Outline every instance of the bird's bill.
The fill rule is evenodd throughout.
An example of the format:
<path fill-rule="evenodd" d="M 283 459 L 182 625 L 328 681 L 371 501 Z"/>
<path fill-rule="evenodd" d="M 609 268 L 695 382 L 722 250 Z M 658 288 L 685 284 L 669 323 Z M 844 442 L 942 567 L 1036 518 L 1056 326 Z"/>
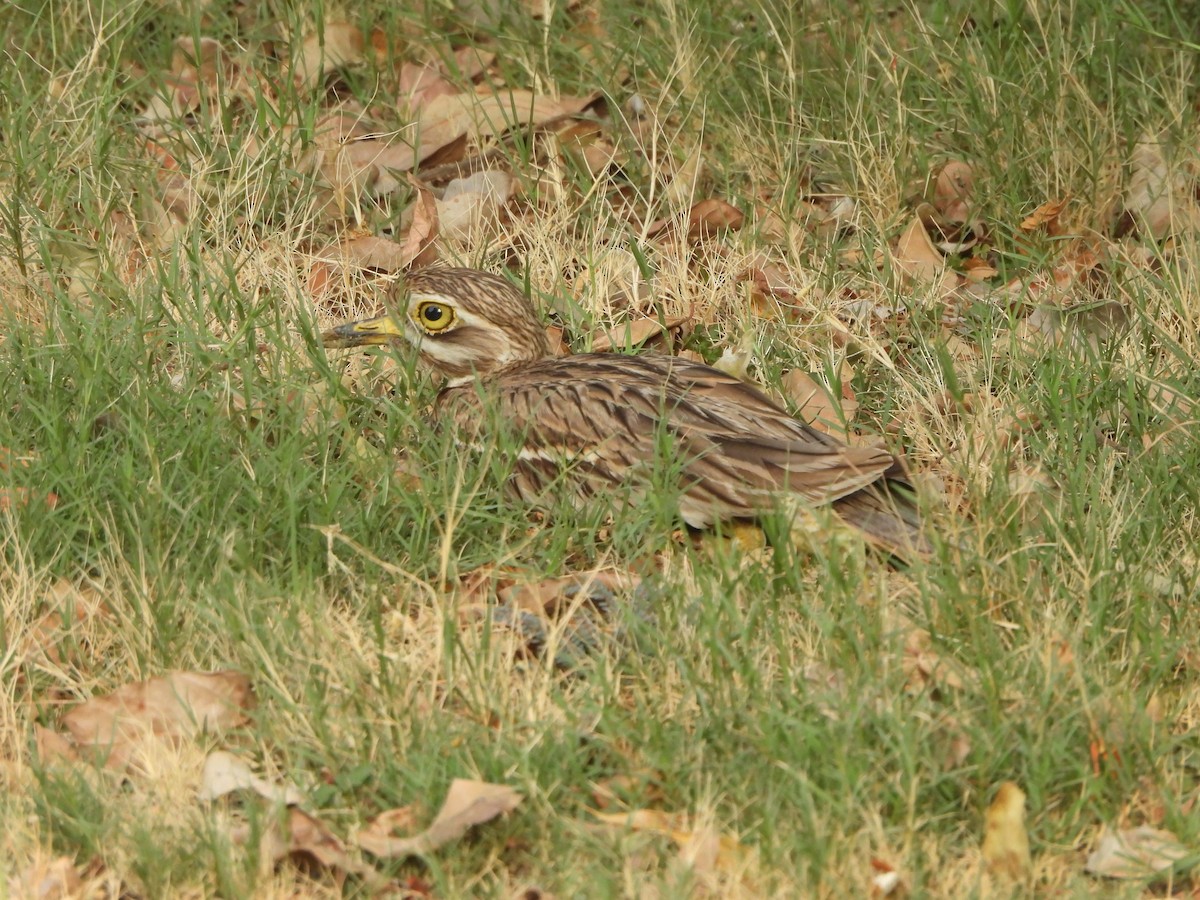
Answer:
<path fill-rule="evenodd" d="M 380 316 L 344 323 L 322 334 L 323 345 L 327 348 L 350 348 L 364 346 L 375 346 L 391 344 L 394 339 L 404 337 L 404 329 L 388 313 Z"/>

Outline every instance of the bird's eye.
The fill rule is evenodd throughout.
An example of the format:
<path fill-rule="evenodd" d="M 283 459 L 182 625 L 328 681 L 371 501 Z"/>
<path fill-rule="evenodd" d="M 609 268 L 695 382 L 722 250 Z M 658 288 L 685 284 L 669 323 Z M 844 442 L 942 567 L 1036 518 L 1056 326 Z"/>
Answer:
<path fill-rule="evenodd" d="M 439 332 L 444 330 L 454 323 L 455 316 L 452 308 L 443 304 L 435 302 L 423 302 L 418 305 L 415 316 L 419 325 L 428 332 Z"/>

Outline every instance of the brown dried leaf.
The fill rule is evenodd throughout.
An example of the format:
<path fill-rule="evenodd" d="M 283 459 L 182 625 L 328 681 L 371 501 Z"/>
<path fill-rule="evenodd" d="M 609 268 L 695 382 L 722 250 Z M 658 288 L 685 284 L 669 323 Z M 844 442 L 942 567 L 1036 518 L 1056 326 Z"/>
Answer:
<path fill-rule="evenodd" d="M 664 192 L 664 196 L 668 206 L 677 207 L 689 202 L 693 197 L 704 169 L 701 145 L 697 144 L 678 168 Z"/>
<path fill-rule="evenodd" d="M 586 590 L 592 585 L 599 585 L 615 592 L 629 592 L 635 589 L 640 582 L 639 578 L 627 572 L 614 569 L 605 569 L 539 580 L 535 582 L 521 581 L 509 585 L 497 591 L 497 598 L 501 603 L 540 614 L 556 615 L 571 601 L 567 594 L 573 588 Z M 577 597 L 581 591 L 573 591 Z"/>
<path fill-rule="evenodd" d="M 1045 493 L 1053 489 L 1054 484 L 1041 468 L 1033 464 L 1019 464 L 1017 468 L 1008 474 L 1008 485 L 1013 496 L 1020 497 Z"/>
<path fill-rule="evenodd" d="M 1118 831 L 1103 830 L 1097 848 L 1087 859 L 1084 869 L 1090 874 L 1117 879 L 1149 879 L 1169 872 L 1179 861 L 1195 855 L 1171 832 L 1146 826 Z"/>
<path fill-rule="evenodd" d="M 902 670 L 906 676 L 906 691 L 917 692 L 930 688 L 939 688 L 960 689 L 964 687 L 964 679 L 957 666 L 942 659 L 938 653 L 932 649 L 932 639 L 928 631 L 921 628 L 911 628 L 905 636 L 904 653 L 902 661 Z"/>
<path fill-rule="evenodd" d="M 402 259 L 406 257 L 408 262 L 399 268 L 427 266 L 437 261 L 438 255 L 436 241 L 441 229 L 441 221 L 438 203 L 431 190 L 418 179 L 410 175 L 408 180 L 417 191 L 417 195 L 411 206 L 411 219 L 400 246 Z"/>
<path fill-rule="evenodd" d="M 516 808 L 524 798 L 511 787 L 464 779 L 455 779 L 452 783 L 442 808 L 426 831 L 408 838 L 393 838 L 378 834 L 369 828 L 361 831 L 357 837 L 358 846 L 378 857 L 393 858 L 425 855 L 463 836 L 470 828 L 487 822 Z"/>
<path fill-rule="evenodd" d="M 960 225 L 965 224 L 968 220 L 974 187 L 973 182 L 974 177 L 972 167 L 966 162 L 959 160 L 953 160 L 943 165 L 934 181 L 932 205 L 947 222 Z"/>
<path fill-rule="evenodd" d="M 414 150 L 405 139 L 409 132 L 383 139 L 363 111 L 349 106 L 343 106 L 323 116 L 315 125 L 313 143 L 299 163 L 300 169 L 319 175 L 319 184 L 328 187 L 324 204 L 343 216 L 355 207 L 363 195 L 382 196 L 393 192 L 402 184 L 398 173 L 411 169 L 416 161 Z"/>
<path fill-rule="evenodd" d="M 893 256 L 894 261 L 898 269 L 911 277 L 921 281 L 933 281 L 939 278 L 945 268 L 945 259 L 934 245 L 919 217 L 914 216 L 908 227 L 898 240 Z"/>
<path fill-rule="evenodd" d="M 963 272 L 968 281 L 979 283 L 989 280 L 999 274 L 997 269 L 986 260 L 974 257 L 969 257 L 963 261 Z"/>
<path fill-rule="evenodd" d="M 373 867 L 349 855 L 342 843 L 322 821 L 295 806 L 288 806 L 283 818 L 276 817 L 262 834 L 259 846 L 260 861 L 269 869 L 288 858 L 306 859 L 331 872 L 340 885 L 347 874 L 357 877 L 373 892 L 383 891 L 391 886 L 390 882 Z M 243 843 L 250 833 L 247 827 L 231 834 L 234 843 Z"/>
<path fill-rule="evenodd" d="M 679 847 L 681 859 L 699 873 L 718 872 L 728 874 L 740 874 L 745 870 L 749 852 L 733 834 L 723 834 L 711 827 L 692 829 L 685 816 L 654 810 L 643 809 L 622 813 L 591 813 L 603 825 L 618 829 L 656 834 L 668 837 Z"/>
<path fill-rule="evenodd" d="M 455 179 L 447 184 L 442 197 L 437 202 L 437 213 L 443 233 L 452 238 L 465 238 L 481 223 L 495 221 L 500 210 L 511 197 L 515 187 L 515 182 L 511 174 L 497 170 L 484 170 L 463 178 Z"/>
<path fill-rule="evenodd" d="M 739 209 L 726 201 L 716 198 L 708 198 L 695 203 L 689 210 L 687 217 L 685 235 L 688 240 L 696 240 L 713 236 L 723 229 L 737 230 L 744 224 L 745 216 Z M 674 233 L 678 225 L 677 218 L 672 216 L 659 219 L 649 225 L 646 235 L 647 239 L 656 239 Z"/>
<path fill-rule="evenodd" d="M 453 56 L 455 68 L 459 77 L 467 81 L 473 81 L 489 69 L 495 60 L 497 54 L 477 46 L 468 44 L 461 47 L 454 51 Z"/>
<path fill-rule="evenodd" d="M 59 579 L 48 592 L 47 601 L 52 607 L 27 634 L 24 644 L 24 655 L 27 660 L 42 654 L 53 663 L 62 663 L 62 656 L 59 647 L 71 632 L 75 632 L 95 618 L 106 618 L 111 616 L 111 611 L 98 591 L 90 585 L 77 587 L 65 579 Z"/>
<path fill-rule="evenodd" d="M 558 129 L 555 133 L 560 145 L 565 152 L 574 154 L 580 158 L 594 179 L 598 179 L 611 175 L 615 166 L 619 166 L 622 160 L 614 143 L 606 136 L 598 123 L 587 120 L 569 120 L 565 127 Z"/>
<path fill-rule="evenodd" d="M 72 763 L 79 760 L 79 751 L 74 741 L 68 737 L 50 729 L 35 724 L 34 729 L 37 757 L 44 766 L 55 763 Z"/>
<path fill-rule="evenodd" d="M 38 859 L 18 874 L 7 877 L 7 889 L 3 895 L 12 900 L 64 900 L 82 895 L 83 883 L 72 859 L 65 856 L 52 859 Z"/>
<path fill-rule="evenodd" d="M 546 327 L 546 335 L 550 350 L 552 356 L 563 356 L 570 354 L 570 348 L 567 344 L 564 337 L 564 329 L 559 326 L 551 325 Z"/>
<path fill-rule="evenodd" d="M 689 210 L 687 235 L 689 239 L 695 239 L 712 236 L 722 229 L 737 230 L 744 224 L 745 216 L 739 209 L 726 201 L 716 198 L 708 198 L 697 203 Z"/>
<path fill-rule="evenodd" d="M 482 94 L 464 93 L 437 97 L 420 111 L 417 133 L 420 142 L 418 159 L 423 162 L 435 153 L 461 138 L 477 143 L 482 140 L 497 137 L 513 129 L 530 126 L 537 127 L 565 116 L 578 113 L 595 101 L 596 96 L 551 98 L 524 90 L 498 91 L 494 89 Z"/>
<path fill-rule="evenodd" d="M 367 834 L 371 834 L 371 840 L 378 841 L 391 840 L 396 832 L 410 832 L 415 828 L 420 811 L 416 804 L 411 804 L 403 807 L 386 810 L 374 817 L 360 833 L 360 837 Z"/>
<path fill-rule="evenodd" d="M 318 262 L 360 270 L 384 272 L 389 273 L 402 270 L 410 264 L 413 258 L 414 247 L 387 239 L 368 234 L 360 234 L 343 240 L 340 244 L 320 250 L 316 255 Z"/>
<path fill-rule="evenodd" d="M 438 97 L 458 93 L 458 89 L 445 76 L 440 66 L 429 63 L 404 62 L 399 73 L 398 94 L 404 99 L 410 112 L 417 112 Z"/>
<path fill-rule="evenodd" d="M 215 39 L 201 36 L 198 41 L 189 36 L 177 38 L 173 44 L 170 73 L 178 83 L 193 85 L 202 85 L 211 89 L 217 88 L 221 80 L 228 81 L 233 68 L 221 43 Z"/>
<path fill-rule="evenodd" d="M 783 264 L 773 261 L 763 253 L 758 253 L 751 258 L 742 277 L 751 281 L 756 289 L 764 295 L 789 300 L 795 299 L 796 293 L 796 277 Z"/>
<path fill-rule="evenodd" d="M 307 35 L 303 40 L 293 64 L 292 74 L 299 87 L 311 89 L 317 87 L 325 74 L 337 68 L 362 62 L 365 44 L 364 37 L 360 29 L 348 22 L 332 22 L 326 24 L 322 30 Z"/>
<path fill-rule="evenodd" d="M 212 801 L 236 791 L 250 790 L 267 800 L 288 805 L 297 805 L 303 802 L 303 795 L 291 784 L 276 785 L 255 776 L 247 764 L 234 754 L 224 751 L 214 751 L 206 757 L 201 786 L 196 796 L 203 801 Z"/>
<path fill-rule="evenodd" d="M 248 721 L 245 711 L 253 707 L 254 699 L 249 678 L 237 672 L 226 671 L 217 673 L 177 672 L 120 688 L 111 694 L 93 698 L 63 715 L 62 722 L 80 748 L 108 754 L 108 768 L 123 769 L 129 764 L 133 752 L 140 742 L 150 737 L 172 741 L 188 739 L 205 730 L 219 731 L 239 726 Z"/>
<path fill-rule="evenodd" d="M 1060 199 L 1045 202 L 1036 209 L 1020 223 L 1021 231 L 1031 232 L 1043 229 L 1050 235 L 1055 236 L 1063 233 L 1065 229 L 1059 224 L 1059 217 L 1071 197 L 1067 196 Z"/>
<path fill-rule="evenodd" d="M 230 61 L 221 44 L 214 39 L 203 37 L 197 41 L 190 37 L 181 37 L 174 42 L 170 70 L 163 80 L 162 93 L 151 98 L 139 113 L 139 127 L 145 132 L 158 134 L 160 123 L 199 108 L 203 89 L 213 100 L 220 88 L 227 88 L 235 78 L 236 68 Z"/>
<path fill-rule="evenodd" d="M 876 873 L 871 880 L 871 898 L 887 897 L 893 895 L 902 896 L 905 891 L 905 885 L 899 872 L 887 861 L 876 858 L 870 860 L 871 867 Z"/>
<path fill-rule="evenodd" d="M 852 392 L 842 398 L 840 404 L 834 401 L 827 388 L 807 373 L 800 370 L 793 370 L 782 376 L 781 385 L 784 392 L 796 405 L 795 415 L 819 430 L 835 436 L 844 441 L 848 438 L 848 426 L 855 416 L 858 406 Z M 843 394 L 850 390 L 848 382 L 843 382 Z"/>
<path fill-rule="evenodd" d="M 1025 794 L 1013 781 L 1000 784 L 995 798 L 985 814 L 985 830 L 982 848 L 983 859 L 991 872 L 1015 879 L 1022 879 L 1030 873 L 1031 859 L 1028 837 L 1025 826 Z"/>
<path fill-rule="evenodd" d="M 52 510 L 56 507 L 59 499 L 57 494 L 53 492 L 47 492 L 43 497 L 39 497 L 28 489 L 19 487 L 15 488 L 0 489 L 0 512 L 4 512 L 14 508 L 26 508 L 39 499 L 43 502 L 45 508 Z"/>
<path fill-rule="evenodd" d="M 1200 216 L 1194 192 L 1188 190 L 1188 181 L 1181 172 L 1172 171 L 1162 141 L 1146 134 L 1134 148 L 1131 164 L 1132 173 L 1124 202 L 1126 216 L 1143 231 L 1159 241 L 1174 233 L 1200 226 Z"/>
<path fill-rule="evenodd" d="M 592 352 L 607 352 L 615 349 L 636 348 L 661 335 L 669 337 L 678 329 L 680 333 L 675 337 L 681 337 L 683 332 L 692 321 L 690 316 L 680 316 L 664 319 L 645 317 L 636 319 L 597 335 L 592 341 Z"/>
<path fill-rule="evenodd" d="M 572 293 L 577 300 L 589 299 L 600 304 L 601 308 L 614 311 L 628 309 L 643 310 L 651 307 L 654 294 L 652 275 L 648 278 L 643 272 L 636 256 L 625 248 L 610 247 L 601 251 L 586 265 L 581 268 L 571 285 Z"/>

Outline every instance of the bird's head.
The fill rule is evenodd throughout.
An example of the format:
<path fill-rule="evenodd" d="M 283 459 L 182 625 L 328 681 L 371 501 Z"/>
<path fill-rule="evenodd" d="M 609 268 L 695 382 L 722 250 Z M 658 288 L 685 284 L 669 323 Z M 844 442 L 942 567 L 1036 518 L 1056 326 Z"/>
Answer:
<path fill-rule="evenodd" d="M 432 267 L 412 272 L 391 291 L 386 311 L 380 316 L 343 324 L 321 335 L 326 348 L 336 348 L 405 344 L 415 347 L 424 363 L 452 380 L 487 374 L 516 362 L 538 359 L 550 355 L 549 344 L 530 300 L 503 277 L 475 269 Z"/>

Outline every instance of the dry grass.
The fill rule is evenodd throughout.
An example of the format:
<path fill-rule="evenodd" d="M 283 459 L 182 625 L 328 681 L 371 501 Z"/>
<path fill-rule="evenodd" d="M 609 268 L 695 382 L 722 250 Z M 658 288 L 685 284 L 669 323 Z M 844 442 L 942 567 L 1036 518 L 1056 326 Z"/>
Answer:
<path fill-rule="evenodd" d="M 1127 65 L 1113 46 L 1137 31 L 1125 13 L 1083 5 L 980 10 L 967 28 L 927 3 L 886 16 L 838 7 L 822 15 L 742 4 L 628 6 L 603 1 L 543 22 L 506 16 L 490 44 L 504 51 L 488 78 L 550 94 L 610 93 L 602 131 L 622 155 L 625 181 L 587 180 L 552 140 L 508 153 L 522 193 L 505 216 L 438 243 L 443 260 L 512 271 L 580 350 L 639 315 L 695 320 L 686 348 L 715 360 L 725 348 L 751 348 L 751 374 L 776 391 L 784 370 L 852 374 L 857 441 L 882 436 L 911 461 L 947 548 L 933 561 L 895 572 L 844 535 L 788 536 L 786 522 L 766 521 L 767 547 L 680 537 L 668 510 L 586 511 L 543 520 L 505 502 L 494 459 L 463 459 L 421 419 L 435 386 L 395 358 L 325 358 L 313 336 L 335 321 L 375 311 L 382 280 L 345 267 L 315 303 L 309 279 L 318 250 L 354 227 L 399 237 L 403 193 L 357 204 L 340 222 L 319 209 L 320 185 L 298 171 L 327 92 L 276 98 L 296 111 L 291 132 L 233 106 L 182 128 L 191 205 L 173 213 L 131 116 L 160 84 L 177 34 L 214 35 L 265 72 L 270 20 L 234 25 L 231 11 L 129 8 L 102 24 L 73 9 L 54 20 L 6 12 L 28 47 L 0 77 L 5 103 L 0 132 L 0 299 L 8 313 L 0 370 L 8 401 L 0 422 L 3 569 L 0 573 L 0 885 L 67 855 L 91 891 L 152 896 L 339 896 L 366 888 L 329 870 L 270 865 L 228 838 L 230 824 L 268 816 L 250 803 L 206 805 L 194 797 L 207 751 L 233 748 L 268 780 L 294 782 L 343 840 L 380 811 L 414 802 L 427 822 L 454 776 L 512 784 L 527 798 L 517 812 L 426 860 L 381 865 L 389 877 L 436 895 L 869 896 L 880 864 L 896 868 L 912 896 L 1008 896 L 979 854 L 982 815 L 998 782 L 1015 779 L 1029 795 L 1034 894 L 1090 894 L 1103 886 L 1082 869 L 1100 826 L 1156 825 L 1195 848 L 1196 572 L 1200 311 L 1195 228 L 1180 227 L 1167 239 L 1113 236 L 1138 136 L 1166 134 L 1171 171 L 1195 188 L 1194 49 L 1147 37 Z M 79 702 L 173 669 L 247 672 L 259 699 L 249 727 L 158 748 L 135 776 L 39 763 L 33 733 Z M 552 663 L 567 626 L 551 623 L 549 653 L 520 660 L 523 639 L 488 619 L 498 585 L 602 568 L 635 572 L 648 592 L 623 596 L 617 635 L 565 673 Z M 907 279 L 894 267 L 895 241 L 914 216 L 910 199 L 947 159 L 969 159 L 996 274 L 987 290 Z M 737 838 L 735 862 L 706 865 L 663 834 L 598 828 L 590 811 L 679 813 L 692 833 Z M 1005 285 L 1041 281 L 1094 240 L 1109 253 L 1099 294 L 1127 320 L 1117 329 L 1085 308 L 1096 295 L 1081 281 L 1047 303 Z M 745 227 L 700 241 L 648 239 L 651 223 L 714 196 L 750 214 Z M 424 36 L 404 45 L 415 59 L 462 22 L 370 8 L 356 22 Z M 1018 223 L 1041 203 L 1070 195 L 1064 235 L 1023 234 Z M 344 95 L 393 104 L 369 64 L 342 74 Z M 811 205 L 832 184 L 852 210 L 842 229 L 816 226 Z M 745 276 L 766 260 L 786 275 L 790 292 L 764 296 Z M 1185 873 L 1173 884 L 1105 890 L 1134 897 L 1195 888 Z M 1031 325 L 1031 309 L 1061 307 L 1057 330 Z M 1188 224 L 1196 194 L 1181 192 L 1173 221 Z"/>

